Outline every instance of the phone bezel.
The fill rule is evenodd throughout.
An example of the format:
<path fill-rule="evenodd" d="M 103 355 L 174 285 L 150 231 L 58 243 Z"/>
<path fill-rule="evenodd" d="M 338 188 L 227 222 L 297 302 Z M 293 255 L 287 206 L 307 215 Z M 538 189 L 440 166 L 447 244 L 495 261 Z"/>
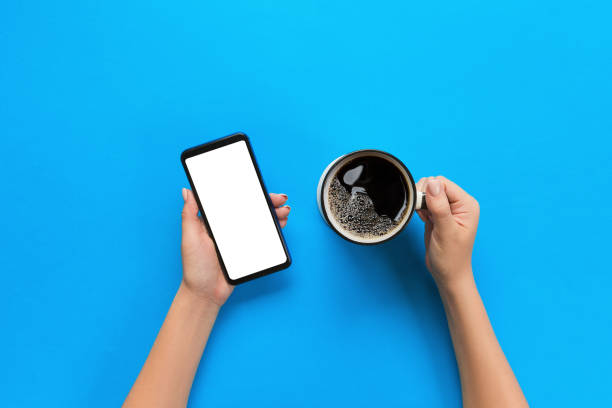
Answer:
<path fill-rule="evenodd" d="M 201 215 L 210 237 L 213 241 L 221 269 L 227 281 L 232 285 L 236 285 L 288 268 L 292 261 L 273 205 L 265 185 L 250 142 L 246 134 L 240 132 L 224 137 L 196 146 L 184 150 L 181 154 L 181 161 L 197 203 Z M 262 190 L 264 194 L 279 237 L 283 247 L 287 260 L 283 263 L 248 275 L 237 279 L 230 278 L 219 250 L 214 235 L 211 230 L 205 212 L 201 203 L 194 184 L 186 164 L 186 159 L 234 143 L 244 141 L 246 145 L 256 172 Z"/>

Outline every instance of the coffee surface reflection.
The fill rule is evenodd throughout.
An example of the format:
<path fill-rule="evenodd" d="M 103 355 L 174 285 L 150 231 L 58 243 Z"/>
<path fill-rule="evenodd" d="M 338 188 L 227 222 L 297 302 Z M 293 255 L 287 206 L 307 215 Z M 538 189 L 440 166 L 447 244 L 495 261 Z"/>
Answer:
<path fill-rule="evenodd" d="M 401 173 L 394 164 L 380 157 L 360 157 L 345 164 L 336 174 L 329 186 L 329 201 L 332 214 L 342 227 L 364 238 L 383 236 L 396 227 L 406 215 L 407 202 L 408 200 L 406 183 Z"/>

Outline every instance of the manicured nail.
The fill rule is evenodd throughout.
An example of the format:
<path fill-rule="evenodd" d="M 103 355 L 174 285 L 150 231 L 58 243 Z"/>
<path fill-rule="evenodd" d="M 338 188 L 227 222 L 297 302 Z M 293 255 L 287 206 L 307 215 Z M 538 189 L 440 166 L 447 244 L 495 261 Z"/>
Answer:
<path fill-rule="evenodd" d="M 291 208 L 289 205 L 288 205 L 283 207 L 287 208 L 290 212 Z"/>
<path fill-rule="evenodd" d="M 187 201 L 187 189 L 185 188 L 182 189 L 182 194 L 184 201 Z"/>
<path fill-rule="evenodd" d="M 427 184 L 427 193 L 431 194 L 432 196 L 436 196 L 440 194 L 441 190 L 441 185 L 439 180 L 435 179 L 431 180 L 429 180 Z"/>

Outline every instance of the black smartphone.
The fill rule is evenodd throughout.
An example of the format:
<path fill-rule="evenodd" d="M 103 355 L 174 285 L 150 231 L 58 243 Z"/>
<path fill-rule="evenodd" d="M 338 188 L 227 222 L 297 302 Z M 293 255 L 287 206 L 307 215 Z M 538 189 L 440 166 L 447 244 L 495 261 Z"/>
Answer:
<path fill-rule="evenodd" d="M 259 170 L 248 137 L 241 132 L 185 150 L 181 155 L 181 160 L 205 224 L 215 245 L 221 268 L 228 282 L 235 285 L 290 267 L 291 259 L 277 217 Z"/>

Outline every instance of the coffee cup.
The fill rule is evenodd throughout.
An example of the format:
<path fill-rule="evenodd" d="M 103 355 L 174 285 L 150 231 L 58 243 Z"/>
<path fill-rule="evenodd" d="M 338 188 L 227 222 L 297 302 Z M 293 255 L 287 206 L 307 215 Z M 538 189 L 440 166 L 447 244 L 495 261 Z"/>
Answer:
<path fill-rule="evenodd" d="M 320 178 L 317 190 L 317 201 L 321 215 L 330 228 L 343 238 L 351 242 L 364 245 L 374 245 L 390 240 L 399 234 L 408 223 L 415 211 L 426 208 L 425 193 L 417 191 L 415 182 L 410 172 L 400 159 L 381 150 L 365 149 L 352 152 L 339 157 L 327 166 Z"/>

